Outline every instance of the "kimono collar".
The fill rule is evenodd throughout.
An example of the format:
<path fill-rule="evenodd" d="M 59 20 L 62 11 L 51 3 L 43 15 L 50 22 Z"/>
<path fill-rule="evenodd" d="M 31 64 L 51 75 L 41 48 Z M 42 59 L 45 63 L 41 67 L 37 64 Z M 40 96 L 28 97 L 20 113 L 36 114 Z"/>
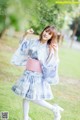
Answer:
<path fill-rule="evenodd" d="M 42 44 L 38 38 L 38 40 L 39 44 L 43 46 L 47 45 L 47 42 L 43 43 Z"/>

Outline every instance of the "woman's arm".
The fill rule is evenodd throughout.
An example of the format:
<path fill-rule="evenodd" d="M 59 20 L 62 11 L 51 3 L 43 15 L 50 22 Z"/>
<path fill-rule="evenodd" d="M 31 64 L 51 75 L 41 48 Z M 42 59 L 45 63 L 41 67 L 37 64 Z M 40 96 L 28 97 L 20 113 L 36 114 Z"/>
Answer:
<path fill-rule="evenodd" d="M 58 58 L 58 45 L 56 44 L 52 44 L 54 45 L 49 45 L 49 52 L 46 62 L 45 60 L 45 64 L 46 66 L 51 65 L 53 66 L 56 62 L 57 64 Z"/>
<path fill-rule="evenodd" d="M 49 49 L 51 50 L 47 59 L 45 62 L 46 63 L 42 65 L 43 78 L 48 82 L 51 84 L 57 84 L 59 82 L 58 71 L 58 57 L 56 56 L 59 56 L 55 54 L 58 54 L 58 50 L 57 52 L 58 48 L 57 50 L 56 45 L 55 47 L 56 53 L 53 48 L 50 46 L 48 46 L 52 48 Z"/>
<path fill-rule="evenodd" d="M 10 62 L 11 64 L 19 66 L 25 66 L 27 61 L 28 56 L 28 52 L 30 45 L 31 41 L 32 40 L 25 37 L 21 40 L 23 41 L 20 43 L 18 48 L 13 55 Z M 29 33 L 30 34 L 34 32 L 32 29 L 28 29 L 30 30 L 27 30 L 27 35 Z"/>
<path fill-rule="evenodd" d="M 20 45 L 24 39 L 25 39 L 28 34 L 33 34 L 34 32 L 35 31 L 31 28 L 27 30 L 22 37 L 21 41 L 20 39 Z"/>
<path fill-rule="evenodd" d="M 24 39 L 20 45 L 19 43 L 19 46 L 15 52 L 12 56 L 10 63 L 14 65 L 21 66 L 25 65 L 28 57 L 28 52 L 30 45 L 30 40 L 26 39 Z"/>

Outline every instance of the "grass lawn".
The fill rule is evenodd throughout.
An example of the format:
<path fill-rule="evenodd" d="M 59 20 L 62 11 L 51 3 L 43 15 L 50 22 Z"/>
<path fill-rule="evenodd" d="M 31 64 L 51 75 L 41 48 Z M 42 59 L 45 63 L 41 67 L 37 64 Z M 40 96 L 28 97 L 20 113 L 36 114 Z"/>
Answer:
<path fill-rule="evenodd" d="M 80 60 L 80 51 L 75 50 L 73 49 L 61 47 L 59 52 L 60 62 L 59 68 L 60 82 L 59 84 L 55 86 L 51 86 L 53 92 L 54 98 L 55 99 L 48 101 L 52 104 L 57 103 L 63 107 L 64 108 L 64 112 L 62 114 L 62 120 L 80 120 L 80 81 Z M 11 90 L 11 88 L 14 83 L 22 73 L 24 68 L 20 67 L 16 67 L 11 65 L 10 62 L 12 56 L 18 45 L 18 40 L 16 39 L 6 37 L 6 39 L 4 36 L 3 40 L 0 41 L 0 79 L 0 112 L 3 111 L 8 111 L 9 113 L 9 120 L 23 120 L 22 100 L 22 98 L 21 97 L 14 94 Z M 30 112 L 29 114 L 32 119 L 33 120 L 53 120 L 53 113 L 47 109 L 46 109 L 31 102 L 30 105 Z"/>
<path fill-rule="evenodd" d="M 61 48 L 59 52 L 60 61 L 59 70 L 60 75 L 66 77 L 70 77 L 74 79 L 75 78 L 76 79 L 80 79 L 80 66 L 79 68 L 80 62 L 80 51 L 66 47 L 67 48 Z"/>

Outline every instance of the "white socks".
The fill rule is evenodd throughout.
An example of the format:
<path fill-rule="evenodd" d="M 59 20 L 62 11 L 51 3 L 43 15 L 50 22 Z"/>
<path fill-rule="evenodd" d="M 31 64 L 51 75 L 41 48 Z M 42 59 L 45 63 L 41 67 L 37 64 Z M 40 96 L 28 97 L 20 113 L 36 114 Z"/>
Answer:
<path fill-rule="evenodd" d="M 53 107 L 54 116 L 54 120 L 61 120 L 61 112 L 65 110 L 56 104 L 54 104 Z"/>
<path fill-rule="evenodd" d="M 45 107 L 51 110 L 52 112 L 53 110 L 54 116 L 54 120 L 60 120 L 61 118 L 61 114 L 60 114 L 63 110 L 63 108 L 62 108 L 56 104 L 54 105 L 52 105 L 44 100 L 30 100 L 33 102 L 40 105 L 41 106 Z M 32 119 L 28 116 L 29 112 L 29 101 L 27 99 L 23 99 L 23 110 L 24 120 L 30 120 Z"/>
<path fill-rule="evenodd" d="M 22 120 L 29 120 L 29 115 L 28 117 L 29 111 L 29 101 L 25 99 L 23 99 L 23 117 L 24 119 Z"/>
<path fill-rule="evenodd" d="M 60 120 L 61 118 L 61 113 L 64 109 L 59 106 L 56 104 L 52 105 L 44 100 L 37 100 L 33 101 L 33 102 L 47 108 L 51 110 L 52 112 L 53 110 L 54 116 L 54 120 Z"/>
<path fill-rule="evenodd" d="M 53 110 L 53 105 L 52 105 L 44 100 L 35 100 L 31 101 L 33 102 L 40 105 L 41 106 L 45 107 L 51 110 Z"/>

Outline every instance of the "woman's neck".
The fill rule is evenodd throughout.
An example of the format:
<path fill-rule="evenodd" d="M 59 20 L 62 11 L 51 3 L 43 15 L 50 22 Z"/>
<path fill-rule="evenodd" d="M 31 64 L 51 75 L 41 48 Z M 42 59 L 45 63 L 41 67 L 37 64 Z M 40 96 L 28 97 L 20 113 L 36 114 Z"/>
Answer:
<path fill-rule="evenodd" d="M 46 40 L 41 39 L 40 41 L 42 44 L 46 43 Z"/>

